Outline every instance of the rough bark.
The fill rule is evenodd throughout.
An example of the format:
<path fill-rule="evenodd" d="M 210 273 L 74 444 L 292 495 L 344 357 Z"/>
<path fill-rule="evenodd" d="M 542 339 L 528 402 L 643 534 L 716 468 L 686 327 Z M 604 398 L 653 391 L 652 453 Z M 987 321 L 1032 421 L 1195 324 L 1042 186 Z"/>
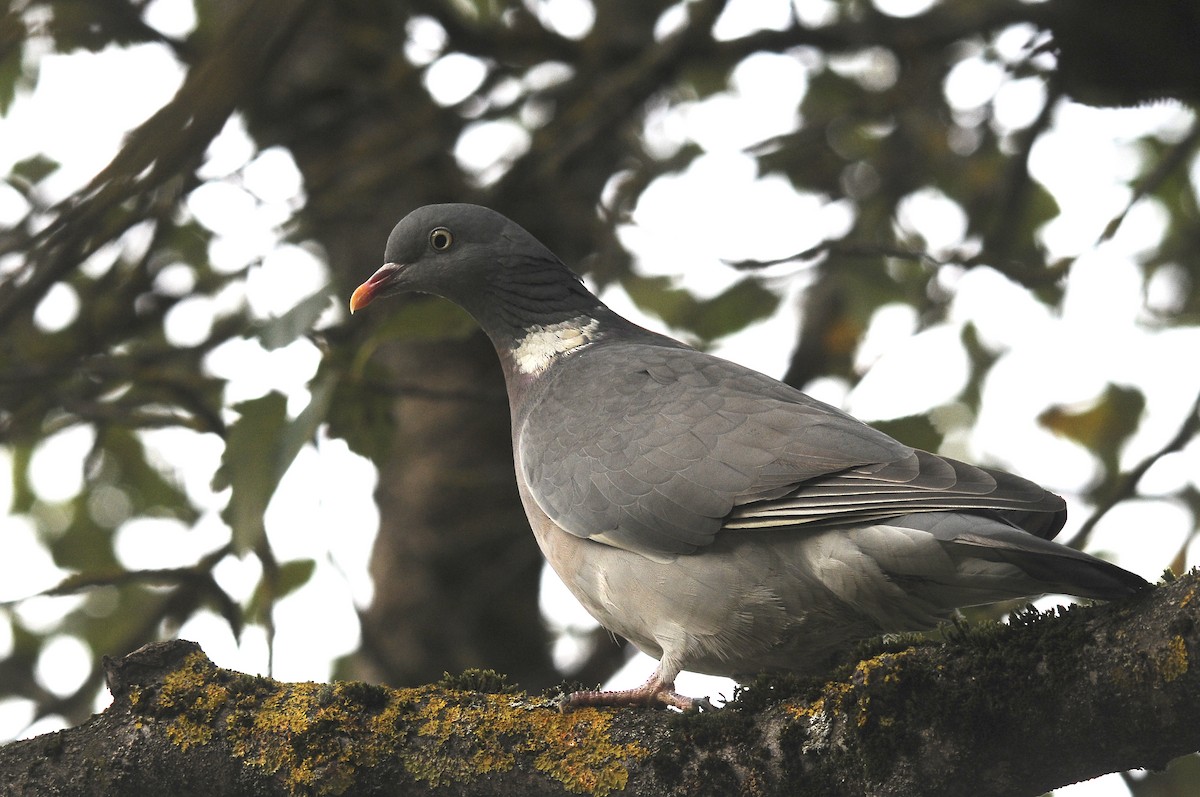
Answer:
<path fill-rule="evenodd" d="M 826 679 L 757 681 L 724 709 L 690 717 L 629 708 L 559 712 L 553 699 L 515 692 L 493 673 L 472 673 L 437 684 L 398 690 L 361 683 L 284 683 L 216 668 L 193 642 L 154 643 L 105 666 L 114 701 L 106 711 L 79 727 L 0 748 L 0 795 L 65 794 L 91 795 L 458 794 L 630 794 L 1029 795 L 1109 771 L 1164 766 L 1171 758 L 1200 749 L 1200 725 L 1193 720 L 1200 703 L 1200 573 L 1195 573 L 1121 604 L 1017 615 L 1010 625 L 952 630 L 946 642 L 887 646 Z"/>

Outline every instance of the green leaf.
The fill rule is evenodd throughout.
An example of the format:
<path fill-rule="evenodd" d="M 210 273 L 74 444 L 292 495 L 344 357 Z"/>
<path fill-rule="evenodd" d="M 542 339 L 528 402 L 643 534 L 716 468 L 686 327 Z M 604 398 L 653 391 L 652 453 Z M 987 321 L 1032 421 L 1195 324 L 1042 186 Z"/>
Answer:
<path fill-rule="evenodd" d="M 1038 421 L 1045 427 L 1084 446 L 1099 458 L 1106 470 L 1106 482 L 1112 482 L 1119 472 L 1119 455 L 1124 442 L 1137 430 L 1145 405 L 1145 397 L 1137 388 L 1109 384 L 1098 398 L 1085 407 L 1052 406 L 1038 416 Z"/>
<path fill-rule="evenodd" d="M 265 511 L 281 477 L 279 466 L 279 442 L 286 424 L 286 398 L 277 392 L 272 392 L 263 397 L 237 404 L 233 408 L 241 416 L 230 427 L 221 465 L 214 477 L 214 489 L 232 488 L 231 500 L 221 515 L 233 530 L 233 543 L 236 552 L 243 553 L 255 548 L 265 533 L 263 522 Z"/>
<path fill-rule="evenodd" d="M 1022 227 L 1017 231 L 1023 236 L 1032 241 L 1043 226 L 1061 213 L 1061 209 L 1053 194 L 1037 181 L 1031 181 L 1025 208 L 1025 212 L 1021 217 Z"/>
<path fill-rule="evenodd" d="M 36 154 L 13 164 L 10 173 L 10 180 L 14 179 L 28 186 L 33 186 L 39 183 L 59 168 L 60 164 L 55 160 L 42 154 Z"/>
<path fill-rule="evenodd" d="M 166 477 L 148 462 L 144 446 L 136 434 L 129 429 L 113 425 L 97 426 L 97 437 L 83 490 L 75 497 L 63 503 L 49 504 L 37 500 L 27 485 L 25 447 L 14 447 L 14 511 L 28 513 L 41 530 L 54 561 L 61 567 L 93 574 L 107 568 L 118 569 L 118 563 L 114 551 L 114 530 L 131 517 L 169 517 L 190 524 L 200 516 L 181 487 Z"/>
<path fill-rule="evenodd" d="M 313 380 L 309 385 L 310 395 L 309 404 L 286 429 L 283 440 L 285 463 L 284 471 L 289 466 L 304 444 L 312 440 L 327 413 L 336 382 L 336 375 L 331 371 Z"/>
<path fill-rule="evenodd" d="M 934 452 L 940 447 L 943 439 L 942 433 L 936 428 L 927 415 L 915 415 L 881 421 L 872 421 L 870 425 L 909 446 Z"/>
<path fill-rule="evenodd" d="M 698 98 L 706 98 L 718 92 L 726 91 L 729 87 L 729 68 L 718 60 L 697 59 L 690 62 L 687 68 L 682 71 L 681 78 L 681 84 L 692 90 Z"/>
<path fill-rule="evenodd" d="M 284 597 L 302 587 L 309 581 L 315 570 L 316 562 L 312 559 L 299 559 L 285 562 L 280 565 L 278 575 L 275 584 L 275 595 L 276 599 Z"/>
<path fill-rule="evenodd" d="M 163 250 L 170 255 L 195 268 L 204 275 L 211 272 L 208 253 L 213 233 L 193 219 L 182 222 L 172 224 L 163 234 Z M 211 291 L 215 288 L 219 288 L 230 275 L 222 274 L 215 280 L 207 281 L 203 278 L 199 279 L 196 287 L 196 291 Z"/>
<path fill-rule="evenodd" d="M 284 347 L 311 330 L 314 323 L 330 303 L 330 293 L 327 285 L 301 301 L 282 315 L 267 320 L 260 325 L 257 336 L 264 347 L 269 351 Z"/>
<path fill-rule="evenodd" d="M 277 392 L 233 406 L 240 417 L 231 425 L 221 465 L 213 479 L 214 489 L 233 488 L 230 501 L 221 516 L 232 527 L 234 551 L 240 554 L 253 550 L 265 536 L 263 519 L 268 505 L 281 479 L 305 443 L 311 440 L 327 413 L 335 382 L 332 371 L 310 384 L 311 398 L 309 405 L 293 420 L 286 419 L 286 399 Z"/>
<path fill-rule="evenodd" d="M 779 297 L 764 287 L 757 278 L 749 277 L 738 282 L 719 295 L 707 300 L 699 300 L 685 289 L 671 287 L 672 281 L 669 277 L 647 277 L 631 275 L 621 282 L 631 298 L 639 307 L 658 316 L 670 326 L 690 331 L 705 341 L 711 341 L 740 330 L 751 323 L 769 316 L 779 304 Z"/>
<path fill-rule="evenodd" d="M 113 545 L 113 530 L 101 526 L 93 520 L 88 508 L 89 491 L 85 491 L 69 502 L 58 505 L 37 504 L 32 513 L 40 528 L 47 529 L 61 528 L 62 512 L 68 512 L 69 521 L 60 533 L 52 533 L 48 542 L 48 548 L 56 564 L 64 569 L 89 571 L 119 567 Z"/>
<path fill-rule="evenodd" d="M 263 577 L 257 586 L 246 609 L 246 616 L 259 622 L 267 620 L 267 614 L 277 601 L 297 590 L 307 583 L 315 571 L 316 561 L 311 559 L 297 559 L 280 564 L 273 578 Z"/>
<path fill-rule="evenodd" d="M 746 277 L 719 295 L 700 304 L 699 312 L 690 327 L 704 340 L 713 340 L 737 332 L 752 323 L 770 316 L 777 309 L 780 297 L 763 286 L 760 280 Z"/>
<path fill-rule="evenodd" d="M 129 429 L 112 425 L 100 427 L 100 437 L 97 447 L 100 452 L 105 474 L 111 486 L 121 490 L 130 501 L 130 515 L 170 516 L 190 525 L 198 519 L 200 513 L 191 504 L 184 490 L 175 482 L 167 478 L 147 461 L 146 451 L 140 439 Z"/>
<path fill-rule="evenodd" d="M 682 319 L 694 314 L 697 300 L 685 290 L 672 287 L 673 280 L 667 276 L 648 277 L 632 274 L 620 282 L 630 297 L 641 309 L 654 314 L 671 326 L 682 326 Z"/>

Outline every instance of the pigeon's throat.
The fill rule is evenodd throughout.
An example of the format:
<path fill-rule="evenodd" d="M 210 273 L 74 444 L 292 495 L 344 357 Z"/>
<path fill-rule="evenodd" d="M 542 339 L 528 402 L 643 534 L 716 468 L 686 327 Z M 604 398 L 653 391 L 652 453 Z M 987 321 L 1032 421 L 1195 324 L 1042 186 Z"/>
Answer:
<path fill-rule="evenodd" d="M 526 328 L 523 335 L 512 349 L 511 354 L 513 365 L 521 374 L 536 375 L 542 373 L 558 358 L 570 356 L 595 341 L 599 336 L 599 321 L 594 318 L 580 317 L 566 321 L 544 325 L 536 325 Z"/>

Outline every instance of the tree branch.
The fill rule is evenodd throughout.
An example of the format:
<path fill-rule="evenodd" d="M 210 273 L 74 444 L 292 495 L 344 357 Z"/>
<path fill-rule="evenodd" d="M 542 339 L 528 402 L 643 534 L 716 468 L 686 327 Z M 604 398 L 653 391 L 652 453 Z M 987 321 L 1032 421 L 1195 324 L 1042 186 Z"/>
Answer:
<path fill-rule="evenodd" d="M 635 709 L 583 709 L 560 714 L 552 699 L 519 694 L 493 673 L 472 672 L 431 685 L 397 690 L 360 683 L 285 683 L 217 668 L 194 643 L 179 640 L 150 644 L 122 659 L 103 662 L 114 701 L 105 712 L 80 727 L 0 747 L 0 796 L 58 793 L 215 795 L 338 794 L 609 794 L 797 794 L 952 795 L 967 781 L 979 795 L 1037 794 L 1069 782 L 1131 767 L 1155 767 L 1200 748 L 1200 726 L 1193 720 L 1200 701 L 1200 572 L 1187 576 L 1121 604 L 1018 614 L 1011 624 L 952 631 L 944 643 L 894 644 L 827 679 L 758 679 L 719 712 L 685 716 Z"/>
<path fill-rule="evenodd" d="M 938 256 L 928 251 L 905 248 L 899 245 L 862 243 L 851 241 L 826 240 L 807 249 L 785 257 L 768 260 L 724 260 L 725 264 L 738 271 L 752 271 L 790 263 L 813 260 L 831 255 L 847 258 L 877 259 L 889 258 L 914 262 L 929 270 L 952 264 L 968 268 L 987 266 L 994 268 L 1025 287 L 1032 289 L 1057 282 L 1065 275 L 1069 265 L 1060 263 L 1037 266 L 1007 261 L 1007 255 L 995 253 L 989 250 L 969 251 L 962 249 L 947 250 Z"/>
<path fill-rule="evenodd" d="M 810 27 L 797 22 L 783 30 L 765 29 L 733 40 L 697 42 L 688 54 L 718 61 L 723 64 L 732 64 L 753 53 L 761 51 L 782 52 L 802 46 L 815 47 L 827 53 L 851 52 L 878 45 L 914 51 L 936 49 L 950 45 L 965 37 L 984 35 L 1009 25 L 1026 22 L 1045 26 L 1046 13 L 1028 4 L 1013 0 L 986 0 L 968 5 L 956 4 L 937 4 L 925 12 L 907 19 L 895 18 L 864 6 L 860 13 L 845 14 L 833 24 Z"/>
<path fill-rule="evenodd" d="M 1097 245 L 1112 239 L 1132 209 L 1140 200 L 1153 193 L 1173 174 L 1187 163 L 1190 157 L 1200 146 L 1200 120 L 1196 120 L 1184 138 L 1172 147 L 1161 160 L 1156 163 L 1151 171 L 1134 182 L 1132 195 L 1121 212 L 1112 218 L 1097 240 Z"/>
<path fill-rule="evenodd" d="M 1082 550 L 1100 520 L 1118 504 L 1136 496 L 1138 484 L 1147 471 L 1163 457 L 1181 450 L 1200 432 L 1200 394 L 1198 394 L 1183 419 L 1177 432 L 1160 448 L 1146 457 L 1130 470 L 1120 475 L 1116 483 L 1108 493 L 1100 498 L 1094 511 L 1085 521 L 1071 540 L 1071 545 Z"/>
<path fill-rule="evenodd" d="M 209 144 L 244 97 L 257 88 L 291 40 L 292 31 L 304 20 L 313 0 L 254 0 L 230 14 L 221 45 L 192 67 L 175 97 L 130 134 L 120 152 L 87 186 L 53 207 L 54 218 L 35 238 L 22 268 L 11 278 L 0 283 L 0 329 L 5 329 L 32 308 L 50 286 L 67 275 L 91 254 L 145 218 L 169 211 L 177 205 L 179 196 L 193 185 L 195 171 Z M 229 85 L 236 85 L 239 91 L 228 92 Z"/>

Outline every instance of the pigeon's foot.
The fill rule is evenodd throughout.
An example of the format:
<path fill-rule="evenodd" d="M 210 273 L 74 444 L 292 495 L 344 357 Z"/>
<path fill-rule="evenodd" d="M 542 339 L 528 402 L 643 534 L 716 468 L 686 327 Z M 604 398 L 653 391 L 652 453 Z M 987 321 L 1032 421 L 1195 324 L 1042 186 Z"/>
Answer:
<path fill-rule="evenodd" d="M 644 684 L 636 688 L 621 690 L 589 690 L 577 691 L 565 696 L 561 702 L 561 708 L 592 706 L 641 706 L 655 708 L 675 708 L 684 712 L 689 712 L 715 709 L 707 697 L 695 698 L 682 695 L 674 691 L 674 681 L 662 682 L 656 673 Z"/>

